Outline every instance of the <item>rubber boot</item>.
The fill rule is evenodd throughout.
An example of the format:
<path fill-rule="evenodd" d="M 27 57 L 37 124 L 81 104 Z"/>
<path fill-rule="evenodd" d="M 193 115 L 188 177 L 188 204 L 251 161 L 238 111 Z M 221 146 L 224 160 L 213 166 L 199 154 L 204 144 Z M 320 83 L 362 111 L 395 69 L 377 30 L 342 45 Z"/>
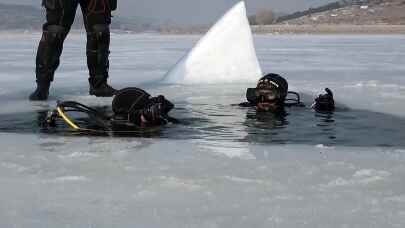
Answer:
<path fill-rule="evenodd" d="M 89 92 L 90 95 L 94 95 L 98 97 L 110 97 L 115 94 L 116 90 L 110 86 L 107 82 L 109 66 L 109 61 L 108 59 L 109 53 L 110 35 L 109 24 L 97 24 L 91 27 L 91 31 L 88 32 L 87 37 L 87 62 L 89 70 L 90 75 L 89 80 L 90 87 Z"/>
<path fill-rule="evenodd" d="M 110 86 L 107 82 L 107 79 L 94 77 L 90 77 L 89 80 L 90 87 L 89 92 L 90 95 L 93 95 L 97 97 L 111 97 L 115 95 L 116 91 L 115 89 Z"/>
<path fill-rule="evenodd" d="M 37 86 L 36 90 L 32 93 L 30 94 L 29 99 L 29 100 L 34 101 L 40 101 L 47 100 L 49 95 L 50 82 L 37 82 Z"/>

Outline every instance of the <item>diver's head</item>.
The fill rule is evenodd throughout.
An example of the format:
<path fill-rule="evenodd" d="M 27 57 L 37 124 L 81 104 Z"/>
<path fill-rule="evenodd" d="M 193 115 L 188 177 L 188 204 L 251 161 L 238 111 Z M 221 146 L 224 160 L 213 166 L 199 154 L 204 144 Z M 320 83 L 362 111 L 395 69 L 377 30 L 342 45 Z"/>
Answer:
<path fill-rule="evenodd" d="M 163 96 L 151 97 L 148 93 L 143 90 L 138 88 L 130 87 L 118 91 L 113 100 L 112 106 L 115 116 L 123 116 L 127 118 L 130 123 L 134 123 L 141 126 L 153 126 L 165 124 L 172 119 L 168 114 L 175 106 Z"/>
<path fill-rule="evenodd" d="M 288 83 L 284 78 L 277 74 L 270 73 L 261 78 L 258 82 L 256 88 L 252 91 L 248 92 L 248 97 L 249 102 L 254 103 L 256 106 L 257 111 L 276 111 L 283 107 L 288 91 Z M 253 94 L 253 99 L 251 98 Z"/>
<path fill-rule="evenodd" d="M 168 123 L 170 118 L 171 118 L 168 114 L 174 107 L 175 106 L 162 95 L 158 95 L 160 96 L 150 98 L 148 102 L 143 109 L 139 112 L 142 125 L 148 126 L 153 125 L 160 125 Z"/>

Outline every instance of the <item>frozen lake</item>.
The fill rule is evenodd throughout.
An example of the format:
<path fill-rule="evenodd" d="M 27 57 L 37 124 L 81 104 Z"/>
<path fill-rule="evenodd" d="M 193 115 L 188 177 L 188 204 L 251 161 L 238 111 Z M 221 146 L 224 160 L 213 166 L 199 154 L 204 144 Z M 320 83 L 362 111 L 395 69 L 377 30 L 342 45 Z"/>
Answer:
<path fill-rule="evenodd" d="M 84 35 L 72 34 L 66 42 L 61 66 L 55 77 L 49 102 L 29 103 L 27 97 L 34 87 L 34 58 L 40 34 L 4 34 L 0 35 L 0 145 L 0 227 L 261 227 L 404 227 L 405 221 L 405 129 L 405 36 L 255 36 L 255 43 L 259 60 L 264 72 L 279 73 L 288 79 L 291 90 L 306 94 L 306 105 L 325 87 L 333 88 L 337 102 L 350 111 L 338 112 L 331 116 L 319 116 L 307 109 L 290 109 L 285 120 L 272 121 L 258 117 L 253 111 L 229 105 L 244 101 L 245 89 L 255 84 L 241 84 L 221 85 L 212 80 L 210 84 L 192 85 L 158 85 L 166 73 L 193 45 L 200 36 L 113 35 L 111 51 L 111 82 L 116 87 L 140 86 L 152 94 L 163 94 L 178 106 L 171 115 L 183 120 L 182 125 L 170 125 L 162 129 L 161 135 L 144 138 L 78 137 L 61 134 L 54 135 L 40 132 L 37 121 L 39 111 L 54 108 L 56 99 L 74 100 L 94 106 L 108 106 L 112 100 L 87 96 L 87 68 L 85 64 Z"/>

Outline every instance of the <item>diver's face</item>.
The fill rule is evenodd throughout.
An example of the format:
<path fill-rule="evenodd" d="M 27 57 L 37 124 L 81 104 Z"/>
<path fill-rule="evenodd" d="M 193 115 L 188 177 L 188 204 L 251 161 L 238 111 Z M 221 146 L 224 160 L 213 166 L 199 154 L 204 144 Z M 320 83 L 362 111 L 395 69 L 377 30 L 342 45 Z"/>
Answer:
<path fill-rule="evenodd" d="M 259 111 L 265 111 L 263 112 L 270 111 L 276 111 L 279 107 L 277 100 L 279 99 L 279 97 L 277 92 L 278 91 L 272 88 L 259 88 L 257 89 L 257 93 L 256 95 L 258 99 L 257 101 L 256 110 Z"/>
<path fill-rule="evenodd" d="M 258 102 L 256 106 L 256 110 L 260 112 L 268 112 L 268 111 L 272 112 L 276 111 L 279 107 L 280 106 L 275 103 L 267 102 Z"/>

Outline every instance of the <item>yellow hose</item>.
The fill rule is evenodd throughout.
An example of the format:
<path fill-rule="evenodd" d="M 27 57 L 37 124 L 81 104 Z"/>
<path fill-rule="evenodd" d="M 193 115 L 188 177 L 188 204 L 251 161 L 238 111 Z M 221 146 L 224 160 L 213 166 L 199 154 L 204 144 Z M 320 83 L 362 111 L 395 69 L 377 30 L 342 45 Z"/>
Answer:
<path fill-rule="evenodd" d="M 78 126 L 69 119 L 64 113 L 60 107 L 57 107 L 57 111 L 58 113 L 67 124 L 74 129 L 78 130 L 81 128 Z"/>
<path fill-rule="evenodd" d="M 140 133 L 146 133 L 155 132 L 160 128 L 148 128 L 147 130 L 143 129 L 141 130 L 125 131 L 115 131 L 107 130 L 109 131 L 102 130 L 90 129 L 82 128 L 77 125 L 64 113 L 63 108 L 59 107 L 56 108 L 59 116 L 72 128 L 76 130 L 93 132 L 98 133 Z"/>

